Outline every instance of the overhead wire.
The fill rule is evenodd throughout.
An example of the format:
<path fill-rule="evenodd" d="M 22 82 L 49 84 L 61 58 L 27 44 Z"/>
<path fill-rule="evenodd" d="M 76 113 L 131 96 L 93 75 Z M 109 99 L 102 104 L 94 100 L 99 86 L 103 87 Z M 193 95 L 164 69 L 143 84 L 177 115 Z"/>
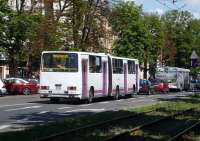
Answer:
<path fill-rule="evenodd" d="M 187 6 L 186 4 L 181 5 L 183 6 L 178 7 L 176 3 L 180 1 L 178 0 L 165 0 L 173 4 L 176 8 L 173 8 L 169 6 L 166 2 L 163 2 L 163 0 L 162 1 L 160 0 L 154 0 L 156 1 L 162 5 L 166 7 L 171 10 L 176 10 L 174 9 L 179 10 L 180 10 Z"/>
<path fill-rule="evenodd" d="M 159 0 L 154 0 L 156 1 L 162 5 L 168 8 L 169 9 L 173 10 L 173 8 L 172 8 L 168 5 L 166 3 L 162 2 Z"/>

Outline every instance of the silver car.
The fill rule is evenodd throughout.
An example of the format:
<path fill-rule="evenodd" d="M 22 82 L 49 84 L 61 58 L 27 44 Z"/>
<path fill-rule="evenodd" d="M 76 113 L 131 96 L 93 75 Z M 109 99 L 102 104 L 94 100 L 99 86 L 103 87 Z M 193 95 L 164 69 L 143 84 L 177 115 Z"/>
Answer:
<path fill-rule="evenodd" d="M 6 94 L 7 92 L 6 88 L 4 88 L 4 84 L 1 78 L 0 80 L 0 96 L 2 96 Z"/>

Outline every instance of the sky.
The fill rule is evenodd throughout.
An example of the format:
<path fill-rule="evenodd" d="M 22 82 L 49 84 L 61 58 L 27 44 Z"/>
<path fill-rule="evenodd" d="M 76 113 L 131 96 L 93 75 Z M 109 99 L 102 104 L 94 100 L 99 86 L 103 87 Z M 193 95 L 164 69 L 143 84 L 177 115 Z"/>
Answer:
<path fill-rule="evenodd" d="M 177 2 L 173 4 L 172 1 L 174 0 L 132 0 L 138 5 L 143 5 L 143 8 L 145 12 L 156 12 L 160 14 L 162 14 L 166 11 L 176 9 L 186 10 L 190 12 L 195 16 L 193 17 L 200 19 L 200 0 L 177 0 Z"/>

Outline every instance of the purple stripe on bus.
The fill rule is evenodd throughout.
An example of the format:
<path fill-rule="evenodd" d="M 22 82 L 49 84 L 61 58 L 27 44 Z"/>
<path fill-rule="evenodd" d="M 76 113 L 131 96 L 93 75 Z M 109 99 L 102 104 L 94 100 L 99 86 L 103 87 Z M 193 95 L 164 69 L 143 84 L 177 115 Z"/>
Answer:
<path fill-rule="evenodd" d="M 94 90 L 95 93 L 99 93 L 98 92 L 102 93 L 104 91 L 102 90 Z"/>
<path fill-rule="evenodd" d="M 135 69 L 136 67 L 136 91 L 140 90 L 139 89 L 138 82 L 139 75 L 138 77 L 139 73 L 138 71 L 139 67 L 137 63 Z"/>
<path fill-rule="evenodd" d="M 127 89 L 127 64 L 124 64 L 124 93 L 126 94 L 128 90 Z"/>
<path fill-rule="evenodd" d="M 87 59 L 83 59 L 82 62 L 82 93 L 84 97 L 88 97 L 88 68 L 87 70 L 88 66 L 88 60 Z"/>
<path fill-rule="evenodd" d="M 102 65 L 103 67 L 103 95 L 107 95 L 107 62 L 106 61 L 102 63 L 104 64 Z"/>

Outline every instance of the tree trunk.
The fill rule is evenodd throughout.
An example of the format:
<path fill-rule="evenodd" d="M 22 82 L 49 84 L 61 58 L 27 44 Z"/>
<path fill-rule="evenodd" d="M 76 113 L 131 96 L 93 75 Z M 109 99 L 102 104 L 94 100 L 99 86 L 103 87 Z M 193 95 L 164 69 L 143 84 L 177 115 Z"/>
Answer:
<path fill-rule="evenodd" d="M 17 71 L 17 68 L 16 61 L 13 56 L 10 56 L 9 65 L 9 77 L 16 77 L 17 76 L 17 72 L 16 74 Z"/>
<path fill-rule="evenodd" d="M 147 79 L 147 70 L 148 72 L 147 64 L 147 60 L 145 60 L 144 63 L 144 79 Z"/>

